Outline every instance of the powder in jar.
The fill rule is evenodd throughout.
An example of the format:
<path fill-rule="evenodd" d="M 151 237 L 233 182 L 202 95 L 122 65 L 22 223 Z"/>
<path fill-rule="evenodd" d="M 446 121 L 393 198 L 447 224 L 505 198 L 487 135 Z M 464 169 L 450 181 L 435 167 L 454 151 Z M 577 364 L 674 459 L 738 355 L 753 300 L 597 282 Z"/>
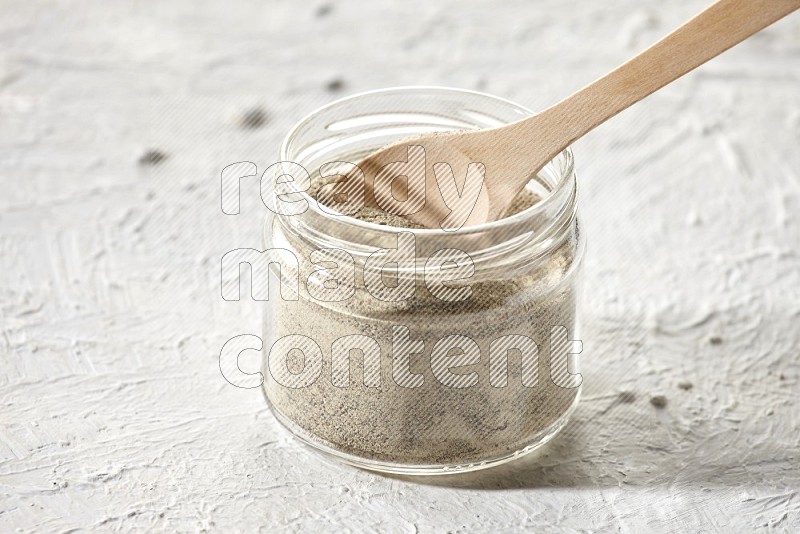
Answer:
<path fill-rule="evenodd" d="M 297 301 L 270 301 L 267 315 L 265 351 L 280 337 L 300 334 L 313 340 L 323 351 L 322 375 L 313 384 L 295 389 L 282 386 L 266 369 L 264 389 L 276 415 L 295 433 L 325 449 L 378 463 L 429 466 L 462 466 L 510 456 L 558 431 L 577 401 L 578 388 L 559 387 L 550 380 L 551 326 L 565 326 L 571 335 L 575 333 L 576 285 L 573 266 L 578 230 L 575 224 L 560 243 L 542 258 L 514 270 L 476 266 L 475 276 L 467 281 L 473 296 L 464 302 L 445 302 L 433 296 L 424 284 L 416 284 L 412 298 L 392 303 L 377 299 L 364 288 L 362 268 L 356 268 L 355 295 L 343 302 L 322 302 L 312 299 L 302 283 Z M 432 349 L 440 339 L 456 334 L 474 339 L 480 349 L 480 361 L 453 371 L 460 374 L 477 373 L 478 381 L 464 388 L 447 387 L 438 381 L 430 365 Z M 508 351 L 506 386 L 497 387 L 491 383 L 489 360 L 491 341 L 509 334 L 527 335 L 539 345 L 538 382 L 532 387 L 522 385 L 520 355 Z M 365 369 L 365 356 L 354 350 L 350 357 L 348 386 L 342 388 L 332 383 L 331 348 L 336 340 L 349 335 L 369 336 L 380 345 L 380 369 Z M 423 343 L 424 348 L 411 356 L 410 371 L 424 378 L 418 388 L 396 383 L 393 374 L 393 326 L 407 326 L 410 342 Z M 317 269 L 308 258 L 314 248 L 302 237 L 273 222 L 273 245 L 291 250 L 299 260 L 300 273 L 309 273 Z M 403 230 L 420 226 L 376 209 L 363 208 L 354 218 Z M 540 200 L 531 190 L 522 191 L 504 217 L 523 211 Z M 303 367 L 303 355 L 294 350 L 286 356 L 289 370 Z M 317 177 L 308 193 L 313 197 L 323 184 Z M 366 387 L 366 377 L 379 382 L 378 387 Z"/>

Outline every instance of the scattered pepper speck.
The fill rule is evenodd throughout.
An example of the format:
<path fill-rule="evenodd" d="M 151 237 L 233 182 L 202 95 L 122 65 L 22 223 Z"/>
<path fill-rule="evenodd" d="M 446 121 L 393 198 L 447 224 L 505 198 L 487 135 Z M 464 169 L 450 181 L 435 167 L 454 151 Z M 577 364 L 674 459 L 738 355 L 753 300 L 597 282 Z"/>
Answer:
<path fill-rule="evenodd" d="M 139 160 L 139 164 L 146 166 L 152 165 L 156 165 L 166 160 L 168 156 L 164 152 L 154 149 L 150 149 L 140 156 Z"/>
<path fill-rule="evenodd" d="M 262 108 L 253 108 L 243 113 L 239 120 L 239 124 L 246 129 L 255 129 L 264 125 L 267 121 L 267 114 Z"/>
<path fill-rule="evenodd" d="M 330 92 L 337 92 L 341 91 L 344 87 L 344 82 L 341 78 L 336 78 L 329 81 L 326 85 L 326 89 Z"/>
<path fill-rule="evenodd" d="M 661 395 L 656 395 L 658 396 L 654 396 L 650 399 L 650 403 L 657 408 L 664 408 L 667 404 L 667 400 L 665 396 Z"/>
<path fill-rule="evenodd" d="M 319 6 L 318 6 L 316 10 L 315 15 L 320 18 L 324 17 L 330 14 L 333 8 L 334 7 L 330 4 L 323 4 Z"/>

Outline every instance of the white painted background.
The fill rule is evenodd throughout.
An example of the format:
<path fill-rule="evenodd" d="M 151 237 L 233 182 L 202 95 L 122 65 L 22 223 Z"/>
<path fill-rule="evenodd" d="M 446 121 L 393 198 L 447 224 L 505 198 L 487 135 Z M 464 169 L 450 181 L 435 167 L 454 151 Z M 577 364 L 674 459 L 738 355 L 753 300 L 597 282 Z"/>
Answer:
<path fill-rule="evenodd" d="M 308 3 L 285 0 L 233 2 L 40 2 L 0 1 L 0 454 L 0 531 L 144 530 L 469 532 L 564 531 L 630 532 L 800 530 L 800 14 L 790 17 L 604 125 L 575 146 L 584 222 L 590 241 L 585 273 L 584 338 L 585 397 L 569 427 L 541 455 L 482 475 L 414 481 L 375 475 L 333 463 L 302 447 L 276 425 L 257 390 L 237 390 L 220 376 L 217 359 L 222 344 L 237 333 L 259 333 L 260 307 L 250 301 L 223 302 L 219 295 L 219 258 L 230 248 L 259 246 L 262 214 L 256 183 L 245 183 L 241 216 L 224 216 L 219 209 L 219 171 L 229 163 L 250 159 L 262 169 L 276 160 L 279 140 L 299 117 L 344 94 L 395 85 L 430 84 L 480 89 L 541 109 L 634 54 L 706 5 L 706 0 L 442 1 Z M 244 129 L 237 117 L 256 105 L 264 108 L 268 121 L 258 128 Z M 141 165 L 137 159 L 150 148 L 169 156 L 159 165 Z M 667 407 L 658 410 L 649 402 L 652 395 L 666 395 Z M 325 87 L 338 78 L 344 85 L 338 93 Z M 257 358 L 245 358 L 243 365 L 256 369 Z"/>

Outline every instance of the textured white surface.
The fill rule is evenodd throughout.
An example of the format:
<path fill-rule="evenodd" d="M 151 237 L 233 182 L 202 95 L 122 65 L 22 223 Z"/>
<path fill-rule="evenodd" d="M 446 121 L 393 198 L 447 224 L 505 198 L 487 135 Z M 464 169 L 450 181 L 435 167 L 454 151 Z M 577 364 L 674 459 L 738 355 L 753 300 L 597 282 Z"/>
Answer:
<path fill-rule="evenodd" d="M 590 240 L 585 274 L 583 400 L 569 428 L 537 457 L 471 477 L 415 481 L 374 475 L 328 461 L 299 445 L 275 424 L 258 390 L 234 389 L 219 374 L 217 358 L 222 344 L 237 333 L 259 333 L 260 306 L 250 301 L 224 302 L 219 295 L 219 258 L 232 247 L 259 247 L 262 213 L 255 182 L 244 184 L 241 216 L 224 216 L 219 209 L 219 171 L 232 161 L 253 160 L 262 170 L 277 159 L 277 142 L 304 113 L 347 93 L 395 85 L 426 84 L 478 88 L 539 109 L 616 65 L 704 7 L 704 0 L 654 1 L 340 2 L 327 9 L 300 2 L 31 2 L 3 1 L 0 35 L 0 531 L 139 530 L 262 530 L 507 531 L 734 531 L 800 530 L 800 16 L 793 15 L 606 124 L 575 146 L 585 227 Z M 259 128 L 243 129 L 235 118 L 254 106 L 263 106 L 269 120 Z M 136 161 L 150 147 L 169 156 L 157 166 Z M 649 402 L 652 395 L 666 395 L 667 406 L 659 410 Z M 339 94 L 325 87 L 337 78 L 345 84 Z"/>

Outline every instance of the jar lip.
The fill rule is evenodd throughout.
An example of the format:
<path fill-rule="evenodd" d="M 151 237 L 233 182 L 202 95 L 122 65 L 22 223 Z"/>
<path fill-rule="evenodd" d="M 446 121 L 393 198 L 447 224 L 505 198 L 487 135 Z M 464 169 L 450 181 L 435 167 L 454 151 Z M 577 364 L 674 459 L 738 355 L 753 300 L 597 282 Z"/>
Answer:
<path fill-rule="evenodd" d="M 462 227 L 456 230 L 447 230 L 431 228 L 404 228 L 392 227 L 362 220 L 346 215 L 334 216 L 320 209 L 317 200 L 303 190 L 298 192 L 307 202 L 308 208 L 319 215 L 371 231 L 400 230 L 422 236 L 456 236 L 501 229 L 507 226 L 513 226 L 528 218 L 546 210 L 557 198 L 556 192 L 562 188 L 573 176 L 574 166 L 574 157 L 569 146 L 544 166 L 550 165 L 557 159 L 562 157 L 566 167 L 560 172 L 559 179 L 547 196 L 519 213 L 495 221 Z M 289 144 L 301 129 L 319 114 L 347 102 L 370 96 L 391 93 L 439 92 L 455 94 L 475 95 L 513 106 L 530 115 L 535 113 L 526 107 L 507 99 L 479 91 L 441 86 L 420 86 L 399 86 L 360 92 L 334 101 L 318 108 L 304 116 L 287 134 L 281 143 L 280 152 L 280 161 L 288 161 Z"/>

